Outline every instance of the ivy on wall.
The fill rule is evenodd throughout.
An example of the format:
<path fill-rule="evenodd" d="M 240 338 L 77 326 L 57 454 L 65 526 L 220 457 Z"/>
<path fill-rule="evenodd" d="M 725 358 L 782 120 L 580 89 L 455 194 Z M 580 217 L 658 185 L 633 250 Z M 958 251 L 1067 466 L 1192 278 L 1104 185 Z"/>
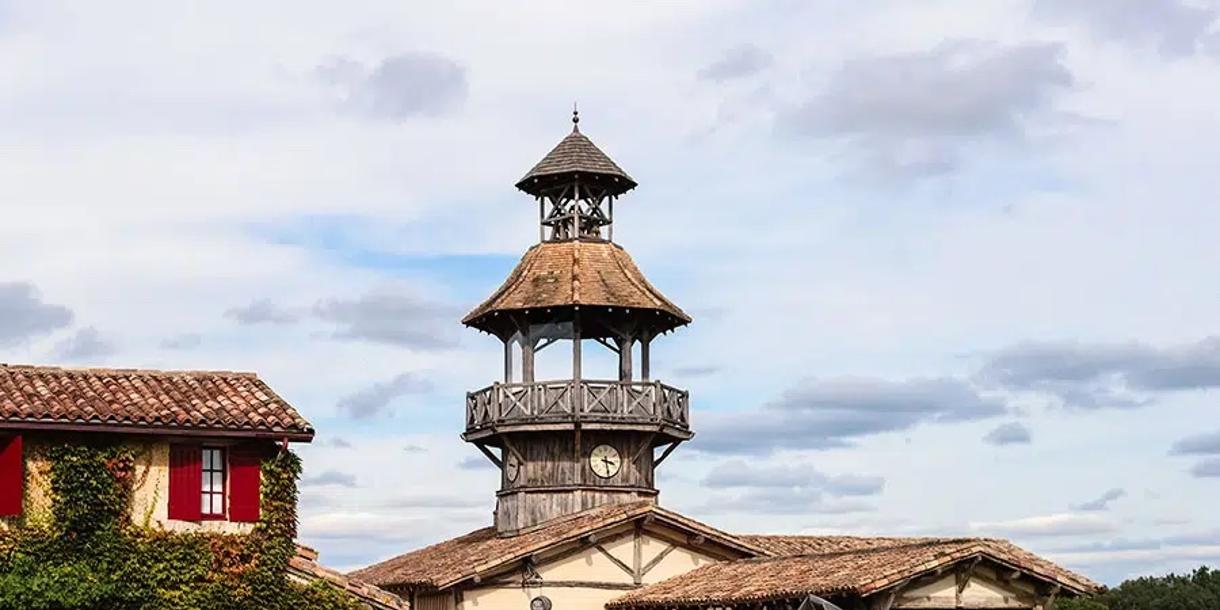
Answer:
<path fill-rule="evenodd" d="M 0 610 L 214 610 L 253 609 L 358 610 L 362 608 L 353 598 L 323 582 L 305 586 L 287 577 L 288 562 L 295 552 L 297 485 L 301 461 L 292 452 L 268 450 L 262 462 L 261 518 L 249 534 L 172 533 L 130 523 L 134 458 L 132 448 L 112 443 L 83 442 L 78 439 L 41 448 L 50 466 L 50 515 L 28 514 L 0 530 Z"/>

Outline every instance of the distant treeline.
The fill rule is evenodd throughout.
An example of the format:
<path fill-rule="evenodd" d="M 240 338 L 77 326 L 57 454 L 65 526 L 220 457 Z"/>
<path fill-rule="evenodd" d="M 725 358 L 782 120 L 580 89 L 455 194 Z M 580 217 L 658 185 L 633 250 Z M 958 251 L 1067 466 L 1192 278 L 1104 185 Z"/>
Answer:
<path fill-rule="evenodd" d="M 1056 604 L 1056 610 L 1220 610 L 1220 570 L 1202 567 L 1190 574 L 1173 574 L 1157 577 L 1145 577 L 1129 580 L 1097 597 L 1086 599 L 1065 599 Z"/>

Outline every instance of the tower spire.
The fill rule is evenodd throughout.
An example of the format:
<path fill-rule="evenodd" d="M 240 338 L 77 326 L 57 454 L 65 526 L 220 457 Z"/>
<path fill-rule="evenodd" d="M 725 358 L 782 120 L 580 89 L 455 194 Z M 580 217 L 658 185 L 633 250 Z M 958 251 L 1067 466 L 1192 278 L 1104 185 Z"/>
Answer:
<path fill-rule="evenodd" d="M 541 209 L 540 241 L 593 240 L 610 239 L 613 216 L 613 201 L 636 186 L 636 182 L 588 138 L 579 129 L 580 117 L 578 107 L 574 102 L 572 114 L 573 131 L 564 138 L 516 184 L 517 188 L 535 197 Z"/>
<path fill-rule="evenodd" d="M 579 130 L 580 112 L 574 103 L 572 113 L 573 130 L 515 186 L 536 198 L 540 209 L 541 242 L 530 248 L 502 286 L 461 321 L 466 325 L 493 334 L 503 343 L 504 380 L 467 394 L 465 440 L 476 445 L 502 472 L 495 519 L 500 535 L 512 535 L 537 524 L 598 506 L 643 501 L 656 502 L 655 469 L 676 446 L 692 437 L 687 392 L 651 378 L 651 341 L 690 322 L 691 318 L 650 284 L 625 250 L 610 240 L 614 200 L 637 184 Z M 571 346 L 571 375 L 542 382 L 535 377 L 536 354 L 558 342 Z M 619 364 L 599 374 L 584 362 L 585 347 L 594 349 L 606 347 Z M 652 451 L 667 446 L 658 458 Z"/>

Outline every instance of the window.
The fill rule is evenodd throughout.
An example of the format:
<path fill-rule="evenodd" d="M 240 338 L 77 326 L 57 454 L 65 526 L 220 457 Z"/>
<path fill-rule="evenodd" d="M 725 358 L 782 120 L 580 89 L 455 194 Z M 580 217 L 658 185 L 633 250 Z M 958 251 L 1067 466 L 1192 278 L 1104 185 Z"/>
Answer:
<path fill-rule="evenodd" d="M 260 494 L 261 462 L 270 447 L 254 443 L 246 443 L 223 447 L 185 444 L 171 444 L 168 509 L 168 519 L 187 521 L 221 520 L 252 523 L 260 519 Z"/>
<path fill-rule="evenodd" d="M 203 447 L 202 452 L 202 472 L 201 517 L 205 519 L 225 519 L 225 501 L 226 467 L 225 452 L 222 448 Z"/>

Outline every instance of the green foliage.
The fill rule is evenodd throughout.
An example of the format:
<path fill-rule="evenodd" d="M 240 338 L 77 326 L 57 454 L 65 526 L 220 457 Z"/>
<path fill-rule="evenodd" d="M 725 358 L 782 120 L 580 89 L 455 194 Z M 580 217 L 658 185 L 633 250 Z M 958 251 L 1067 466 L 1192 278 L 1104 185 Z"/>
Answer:
<path fill-rule="evenodd" d="M 133 525 L 129 520 L 134 460 L 131 449 L 115 444 L 61 443 L 48 448 L 47 456 L 51 463 L 51 526 L 19 525 L 0 530 L 0 610 L 212 610 L 253 609 L 356 610 L 361 607 L 349 596 L 321 582 L 303 586 L 287 577 L 288 562 L 295 552 L 297 482 L 301 461 L 289 451 L 270 453 L 263 460 L 261 518 L 249 535 L 163 532 Z"/>
<path fill-rule="evenodd" d="M 1172 574 L 1160 577 L 1143 577 L 1126 581 L 1119 586 L 1091 599 L 1061 601 L 1056 605 L 1057 610 L 1215 610 L 1220 608 L 1220 571 L 1202 567 L 1191 574 Z"/>
<path fill-rule="evenodd" d="M 1057 610 L 1109 610 L 1108 606 L 1091 598 L 1077 598 L 1073 599 L 1064 599 L 1057 601 L 1054 607 Z"/>

